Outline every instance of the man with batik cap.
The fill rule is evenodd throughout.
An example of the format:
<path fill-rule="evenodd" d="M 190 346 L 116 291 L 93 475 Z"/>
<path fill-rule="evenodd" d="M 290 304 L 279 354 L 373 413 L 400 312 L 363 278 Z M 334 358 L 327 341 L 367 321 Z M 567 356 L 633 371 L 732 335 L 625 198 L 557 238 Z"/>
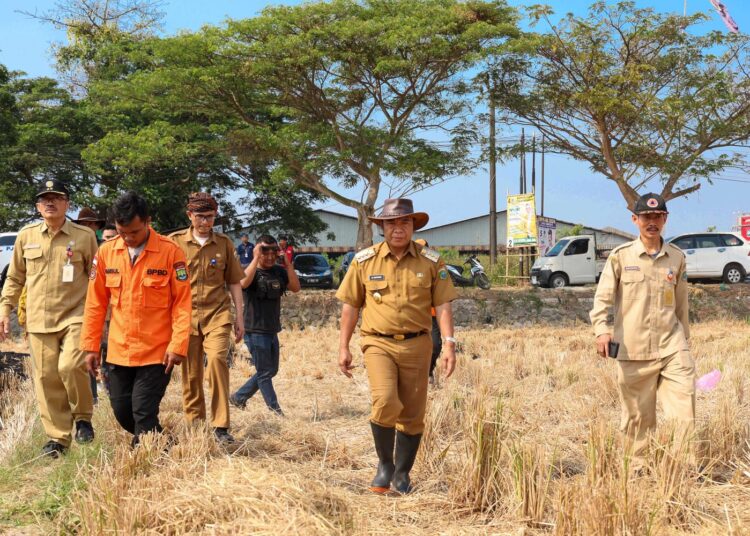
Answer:
<path fill-rule="evenodd" d="M 233 334 L 236 343 L 241 341 L 244 334 L 242 289 L 240 283 L 244 275 L 236 250 L 230 238 L 212 230 L 218 209 L 217 201 L 208 193 L 199 192 L 190 194 L 187 205 L 187 215 L 192 225 L 187 229 L 169 235 L 180 247 L 186 255 L 191 278 L 192 304 L 191 335 L 187 359 L 182 363 L 183 405 L 187 421 L 206 420 L 206 408 L 203 389 L 204 369 L 204 353 L 207 361 L 209 386 L 211 394 L 211 422 L 217 442 L 226 443 L 235 441 L 230 433 L 228 356 Z"/>
<path fill-rule="evenodd" d="M 75 440 L 80 443 L 90 442 L 95 437 L 91 422 L 93 410 L 93 400 L 85 365 L 83 352 L 78 349 L 87 289 L 87 275 L 93 264 L 97 249 L 96 237 L 90 229 L 68 221 L 65 217 L 70 205 L 68 190 L 63 182 L 56 180 L 47 180 L 42 183 L 36 198 L 36 207 L 42 218 L 42 222 L 31 224 L 23 228 L 18 235 L 0 303 L 0 342 L 9 336 L 9 313 L 17 305 L 23 289 L 27 289 L 26 323 L 32 359 L 32 374 L 43 427 L 49 440 L 42 449 L 45 454 L 56 458 L 70 446 L 72 426 L 76 427 Z"/>
<path fill-rule="evenodd" d="M 455 367 L 455 343 L 451 303 L 457 296 L 442 260 L 437 252 L 412 242 L 413 232 L 425 226 L 429 218 L 425 212 L 414 212 L 411 199 L 387 199 L 380 215 L 369 218 L 381 228 L 385 241 L 356 254 L 337 293 L 337 298 L 343 302 L 340 339 L 339 364 L 341 372 L 351 379 L 352 356 L 348 346 L 362 309 L 361 341 L 370 387 L 372 402 L 370 421 L 379 465 L 370 489 L 378 493 L 387 493 L 392 485 L 397 492 L 408 493 L 412 488 L 409 473 L 414 463 L 423 432 L 432 345 L 431 336 L 431 308 L 435 307 L 440 330 L 446 343 L 442 367 L 446 377 L 451 375 Z"/>
<path fill-rule="evenodd" d="M 597 351 L 600 356 L 617 358 L 618 380 L 622 410 L 621 429 L 633 450 L 633 467 L 642 468 L 650 434 L 656 425 L 656 402 L 658 397 L 667 417 L 674 419 L 678 426 L 678 443 L 688 440 L 693 428 L 695 412 L 695 366 L 689 351 L 688 293 L 685 255 L 679 248 L 664 241 L 661 235 L 668 218 L 667 204 L 659 194 L 650 193 L 640 197 L 635 204 L 632 219 L 639 231 L 639 238 L 614 249 L 608 258 L 597 288 L 593 308 L 590 314 L 596 338 Z M 610 307 L 614 307 L 614 326 L 607 323 Z"/>

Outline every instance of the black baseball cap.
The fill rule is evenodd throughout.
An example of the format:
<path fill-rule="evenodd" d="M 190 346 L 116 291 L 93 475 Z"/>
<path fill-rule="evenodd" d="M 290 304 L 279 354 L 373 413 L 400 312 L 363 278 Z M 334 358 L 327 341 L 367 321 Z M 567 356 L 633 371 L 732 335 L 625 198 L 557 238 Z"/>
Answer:
<path fill-rule="evenodd" d="M 637 200 L 633 211 L 635 215 L 650 213 L 663 213 L 668 214 L 666 203 L 661 195 L 654 193 L 648 193 L 643 195 Z"/>
<path fill-rule="evenodd" d="M 42 181 L 39 186 L 39 190 L 36 196 L 36 198 L 48 193 L 55 193 L 63 195 L 69 198 L 69 193 L 65 183 L 59 180 L 55 179 L 47 179 L 49 180 Z"/>

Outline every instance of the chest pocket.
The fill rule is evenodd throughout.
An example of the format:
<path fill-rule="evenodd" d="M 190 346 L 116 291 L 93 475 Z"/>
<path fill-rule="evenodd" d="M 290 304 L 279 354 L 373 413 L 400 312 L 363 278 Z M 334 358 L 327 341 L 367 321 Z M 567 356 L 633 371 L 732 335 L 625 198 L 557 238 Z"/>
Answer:
<path fill-rule="evenodd" d="M 214 283 L 219 283 L 223 282 L 226 266 L 226 262 L 223 260 L 217 260 L 215 264 L 209 263 L 206 272 L 208 280 Z"/>
<path fill-rule="evenodd" d="M 143 303 L 145 307 L 166 308 L 169 306 L 170 297 L 169 288 L 169 281 L 168 277 L 145 277 L 143 280 Z"/>
<path fill-rule="evenodd" d="M 624 301 L 640 299 L 645 298 L 648 293 L 648 284 L 645 278 L 645 274 L 641 271 L 623 271 L 621 278 L 622 296 Z"/>
<path fill-rule="evenodd" d="M 431 280 L 427 277 L 419 277 L 413 276 L 408 279 L 408 291 L 410 300 L 415 298 L 420 299 L 429 298 L 431 294 Z"/>
<path fill-rule="evenodd" d="M 121 288 L 121 274 L 117 273 L 110 273 L 105 275 L 105 284 L 110 294 L 110 303 L 115 306 L 119 305 L 120 300 Z"/>
<path fill-rule="evenodd" d="M 263 277 L 258 280 L 258 298 L 273 300 L 281 298 L 283 291 L 283 287 L 281 281 L 277 279 Z"/>
<path fill-rule="evenodd" d="M 381 303 L 388 295 L 388 282 L 384 280 L 380 281 L 366 281 L 364 282 L 367 293 L 369 296 L 369 300 L 366 296 L 366 302 L 370 300 L 375 303 Z M 376 293 L 381 296 L 379 301 L 377 297 Z"/>
<path fill-rule="evenodd" d="M 25 260 L 26 268 L 27 275 L 34 275 L 42 271 L 44 264 L 43 254 L 41 248 L 23 249 L 23 256 Z"/>

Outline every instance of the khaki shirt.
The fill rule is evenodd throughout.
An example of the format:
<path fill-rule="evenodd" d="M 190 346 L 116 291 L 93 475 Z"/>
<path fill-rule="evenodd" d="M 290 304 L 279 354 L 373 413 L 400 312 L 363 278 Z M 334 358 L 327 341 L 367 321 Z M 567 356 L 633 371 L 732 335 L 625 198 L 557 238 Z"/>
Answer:
<path fill-rule="evenodd" d="M 688 321 L 688 298 L 686 264 L 684 253 L 674 245 L 665 243 L 655 259 L 649 255 L 640 239 L 614 249 L 607 260 L 599 282 L 590 316 L 596 335 L 611 334 L 614 341 L 620 343 L 618 360 L 653 360 L 667 357 L 679 351 L 688 349 L 689 328 Z M 614 329 L 606 323 L 610 306 L 614 306 Z"/>
<path fill-rule="evenodd" d="M 212 232 L 206 243 L 202 246 L 192 235 L 192 228 L 172 233 L 170 236 L 180 247 L 187 257 L 190 277 L 192 296 L 192 307 L 191 334 L 198 335 L 199 329 L 205 334 L 216 328 L 235 322 L 228 291 L 228 285 L 240 283 L 244 275 L 235 247 L 230 238 L 225 235 Z"/>
<path fill-rule="evenodd" d="M 431 330 L 431 308 L 455 300 L 457 294 L 443 262 L 436 251 L 411 243 L 406 254 L 399 261 L 391 253 L 387 243 L 383 242 L 359 252 L 353 260 L 336 294 L 338 299 L 356 308 L 363 308 L 361 330 L 362 335 L 382 334 L 387 335 L 427 332 Z"/>
<path fill-rule="evenodd" d="M 59 331 L 73 324 L 82 322 L 88 283 L 88 274 L 97 251 L 96 236 L 91 229 L 66 220 L 61 229 L 52 237 L 45 222 L 30 224 L 20 231 L 16 241 L 12 259 L 9 266 L 7 279 L 0 301 L 0 316 L 9 316 L 13 308 L 18 304 L 23 288 L 27 287 L 26 329 L 28 333 L 51 333 Z M 63 282 L 63 267 L 69 262 L 73 267 L 73 282 Z M 72 255 L 68 257 L 68 247 Z"/>

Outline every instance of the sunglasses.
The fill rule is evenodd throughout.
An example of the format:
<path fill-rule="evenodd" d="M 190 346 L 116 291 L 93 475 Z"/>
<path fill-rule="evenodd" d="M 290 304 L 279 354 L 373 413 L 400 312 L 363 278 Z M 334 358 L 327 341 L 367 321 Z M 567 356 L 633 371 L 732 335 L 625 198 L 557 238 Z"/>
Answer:
<path fill-rule="evenodd" d="M 261 252 L 263 253 L 276 252 L 280 251 L 280 248 L 277 246 L 261 246 Z"/>

